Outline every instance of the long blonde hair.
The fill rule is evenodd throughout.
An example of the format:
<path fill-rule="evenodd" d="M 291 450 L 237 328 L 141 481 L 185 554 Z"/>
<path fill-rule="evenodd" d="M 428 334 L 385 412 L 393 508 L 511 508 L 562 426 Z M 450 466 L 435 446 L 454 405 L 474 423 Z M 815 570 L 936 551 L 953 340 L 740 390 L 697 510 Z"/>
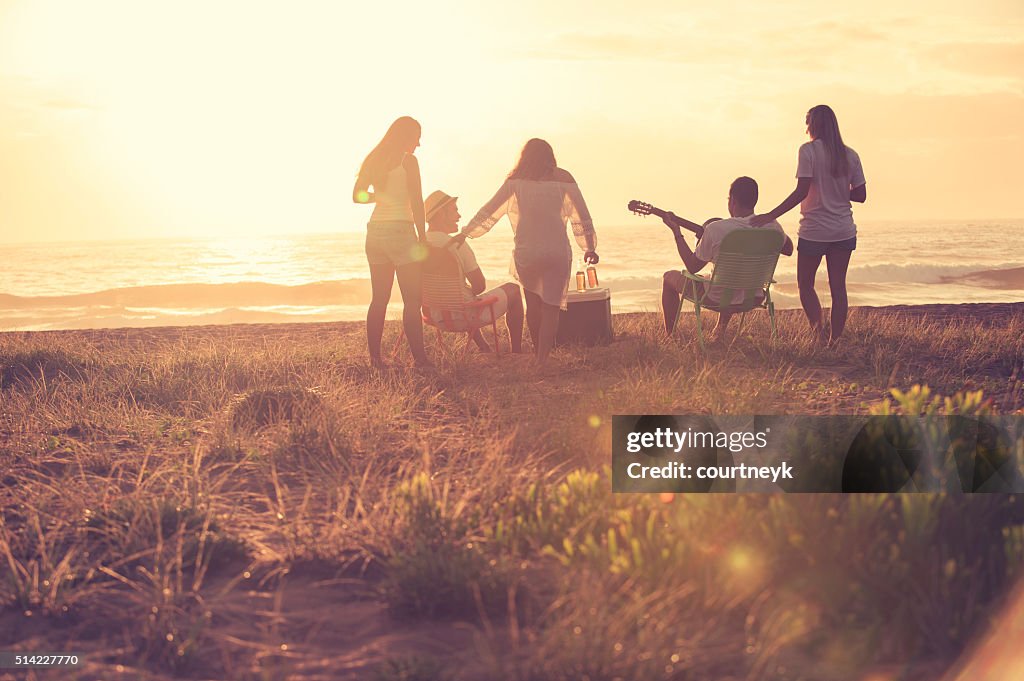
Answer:
<path fill-rule="evenodd" d="M 416 120 L 408 116 L 403 116 L 393 122 L 381 140 L 365 158 L 359 170 L 359 177 L 364 179 L 378 190 L 382 189 L 389 172 L 401 163 L 410 145 L 421 135 L 421 126 Z"/>
<path fill-rule="evenodd" d="M 833 177 L 843 177 L 849 174 L 849 164 L 845 145 L 841 135 L 836 115 L 828 105 L 818 105 L 811 108 L 808 112 L 808 131 L 813 139 L 820 139 L 825 145 L 829 153 L 831 165 L 831 173 Z"/>

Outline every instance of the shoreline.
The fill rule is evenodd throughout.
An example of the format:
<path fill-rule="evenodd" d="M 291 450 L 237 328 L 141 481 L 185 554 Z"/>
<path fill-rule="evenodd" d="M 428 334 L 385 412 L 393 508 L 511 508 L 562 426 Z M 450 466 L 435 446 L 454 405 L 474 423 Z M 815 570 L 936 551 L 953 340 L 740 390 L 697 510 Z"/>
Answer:
<path fill-rule="evenodd" d="M 162 335 L 176 331 L 182 333 L 191 329 L 201 329 L 206 331 L 227 330 L 248 332 L 265 331 L 314 331 L 326 329 L 348 331 L 361 329 L 366 324 L 361 320 L 340 320 L 332 321 L 243 322 L 173 325 L 34 330 L 0 330 L 0 335 L 70 335 L 99 336 L 113 334 L 128 336 L 137 335 Z M 1024 301 L 1015 302 L 967 303 L 933 303 L 909 305 L 868 306 L 850 306 L 850 317 L 860 314 L 879 315 L 903 315 L 923 320 L 948 321 L 960 319 L 976 321 L 984 325 L 997 324 L 1013 316 L 1024 315 Z M 659 311 L 613 313 L 612 319 L 622 321 L 654 315 L 661 315 Z M 796 309 L 776 309 L 777 318 L 785 318 L 792 315 L 802 315 L 802 310 Z M 692 307 L 683 306 L 683 315 L 692 314 Z M 401 321 L 389 319 L 387 323 L 389 327 Z"/>

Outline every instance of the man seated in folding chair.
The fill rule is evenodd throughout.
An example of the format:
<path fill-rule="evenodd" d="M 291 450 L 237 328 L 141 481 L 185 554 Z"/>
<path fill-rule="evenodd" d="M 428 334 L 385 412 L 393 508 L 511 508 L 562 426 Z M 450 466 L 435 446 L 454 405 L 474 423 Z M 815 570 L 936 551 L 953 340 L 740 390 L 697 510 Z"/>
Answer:
<path fill-rule="evenodd" d="M 673 233 L 678 252 L 687 270 L 694 275 L 700 272 L 708 262 L 716 263 L 722 242 L 726 235 L 738 229 L 750 229 L 749 218 L 753 216 L 758 197 L 758 185 L 752 178 L 744 176 L 734 180 L 730 187 L 728 199 L 728 210 L 731 217 L 726 219 L 713 218 L 700 226 L 670 212 L 663 220 Z M 664 273 L 662 299 L 666 332 L 672 334 L 681 309 L 683 299 L 699 299 L 703 307 L 715 309 L 721 300 L 722 291 L 716 286 L 705 292 L 703 284 L 688 278 L 681 270 L 671 270 Z M 733 313 L 727 308 L 719 310 L 719 318 L 715 331 L 714 342 L 722 342 L 725 338 L 726 328 Z M 760 228 L 779 231 L 786 238 L 780 253 L 789 257 L 793 252 L 793 244 L 778 222 L 774 220 Z M 680 230 L 681 225 L 697 233 L 699 239 L 695 249 L 691 250 Z M 735 292 L 731 302 L 733 307 L 742 300 L 743 292 Z M 764 302 L 764 292 L 759 290 L 757 303 Z"/>
<path fill-rule="evenodd" d="M 522 335 L 524 320 L 524 309 L 519 285 L 509 282 L 485 292 L 486 280 L 469 245 L 463 242 L 449 248 L 456 258 L 458 265 L 458 282 L 460 291 L 453 293 L 456 297 L 461 295 L 462 300 L 431 301 L 431 288 L 429 264 L 424 273 L 424 291 L 423 302 L 424 320 L 443 330 L 468 331 L 480 350 L 486 352 L 491 350 L 480 331 L 480 326 L 489 325 L 504 315 L 510 334 L 511 352 L 522 353 Z M 458 221 L 461 216 L 457 207 L 457 198 L 440 191 L 433 191 L 425 201 L 425 218 L 428 223 L 427 246 L 445 250 L 458 228 Z M 432 287 L 441 289 L 439 297 L 445 298 L 444 285 Z M 481 305 L 477 303 L 489 300 L 491 304 Z"/>

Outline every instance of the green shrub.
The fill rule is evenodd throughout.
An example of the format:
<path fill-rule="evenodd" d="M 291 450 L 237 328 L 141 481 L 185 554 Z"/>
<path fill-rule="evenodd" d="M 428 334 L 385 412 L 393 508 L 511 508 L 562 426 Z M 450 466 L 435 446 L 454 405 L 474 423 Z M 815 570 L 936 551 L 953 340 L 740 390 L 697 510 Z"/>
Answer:
<path fill-rule="evenodd" d="M 428 475 L 421 472 L 400 485 L 396 495 L 398 523 L 394 548 L 388 559 L 387 577 L 383 589 L 384 596 L 391 610 L 400 615 L 427 617 L 470 617 L 482 608 L 486 611 L 498 611 L 505 606 L 511 586 L 511 570 L 500 556 L 488 556 L 483 544 L 469 536 L 467 527 L 447 514 L 437 498 Z"/>

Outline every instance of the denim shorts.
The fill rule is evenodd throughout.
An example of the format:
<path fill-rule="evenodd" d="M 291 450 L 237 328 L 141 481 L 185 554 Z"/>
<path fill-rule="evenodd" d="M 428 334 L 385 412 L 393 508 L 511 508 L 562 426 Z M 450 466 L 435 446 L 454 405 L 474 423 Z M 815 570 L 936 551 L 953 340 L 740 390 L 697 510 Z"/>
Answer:
<path fill-rule="evenodd" d="M 385 265 L 390 264 L 396 267 L 422 261 L 425 257 L 425 249 L 418 241 L 413 223 L 401 221 L 391 221 L 387 222 L 368 222 L 365 246 L 365 251 L 369 265 Z"/>
<path fill-rule="evenodd" d="M 834 242 L 825 242 L 813 241 L 802 238 L 798 239 L 797 251 L 808 256 L 817 257 L 827 256 L 831 253 L 846 252 L 851 252 L 856 249 L 856 236 L 846 240 Z"/>

